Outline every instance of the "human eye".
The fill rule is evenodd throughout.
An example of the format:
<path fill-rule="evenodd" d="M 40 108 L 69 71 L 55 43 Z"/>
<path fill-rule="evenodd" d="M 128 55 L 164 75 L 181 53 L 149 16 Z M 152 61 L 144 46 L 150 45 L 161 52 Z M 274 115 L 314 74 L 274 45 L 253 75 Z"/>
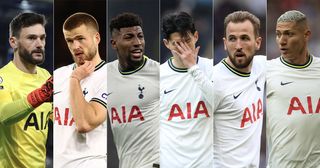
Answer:
<path fill-rule="evenodd" d="M 31 35 L 27 37 L 27 39 L 32 40 L 36 40 L 37 38 L 37 36 L 33 35 Z"/>
<path fill-rule="evenodd" d="M 236 37 L 234 36 L 229 36 L 228 38 L 228 42 L 229 41 L 233 42 L 236 41 Z"/>
<path fill-rule="evenodd" d="M 244 36 L 242 36 L 241 39 L 243 41 L 250 41 L 250 37 L 246 35 Z"/>

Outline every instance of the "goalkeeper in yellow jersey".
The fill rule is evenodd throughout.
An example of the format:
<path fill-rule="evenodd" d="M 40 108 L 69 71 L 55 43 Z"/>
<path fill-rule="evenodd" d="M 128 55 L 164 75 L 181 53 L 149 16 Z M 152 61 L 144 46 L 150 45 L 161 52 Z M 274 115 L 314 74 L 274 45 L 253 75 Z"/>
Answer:
<path fill-rule="evenodd" d="M 46 21 L 44 16 L 36 13 L 22 13 L 15 17 L 11 22 L 9 27 L 10 33 L 9 42 L 14 51 L 14 56 L 12 61 L 0 69 L 0 159 L 0 168 L 25 168 L 23 167 L 37 168 L 45 167 L 46 145 L 48 130 L 48 123 L 50 115 L 52 112 L 52 104 L 47 102 L 52 102 L 53 86 L 53 82 L 48 71 L 37 66 L 45 61 L 45 45 L 46 33 L 44 28 Z"/>

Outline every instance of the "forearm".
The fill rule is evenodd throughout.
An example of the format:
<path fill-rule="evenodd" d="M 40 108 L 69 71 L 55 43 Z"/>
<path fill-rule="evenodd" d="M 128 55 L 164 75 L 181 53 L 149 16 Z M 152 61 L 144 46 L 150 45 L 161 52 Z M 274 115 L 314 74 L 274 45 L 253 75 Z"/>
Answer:
<path fill-rule="evenodd" d="M 24 118 L 31 113 L 34 109 L 28 102 L 26 98 L 25 98 L 4 104 L 1 105 L 0 110 L 0 123 L 6 125 L 8 125 L 13 124 L 18 122 Z"/>
<path fill-rule="evenodd" d="M 97 123 L 95 122 L 96 114 L 95 110 L 94 109 L 90 104 L 90 103 L 86 101 L 83 95 L 79 80 L 75 79 L 76 78 L 71 78 L 70 81 L 70 102 L 72 114 L 79 132 L 86 132 L 90 131 L 96 127 L 97 127 Z"/>
<path fill-rule="evenodd" d="M 213 82 L 209 80 L 209 78 L 200 70 L 198 64 L 194 65 L 188 69 L 188 73 L 192 76 L 194 80 L 197 84 L 200 89 L 204 95 L 206 100 L 213 106 L 214 98 Z"/>

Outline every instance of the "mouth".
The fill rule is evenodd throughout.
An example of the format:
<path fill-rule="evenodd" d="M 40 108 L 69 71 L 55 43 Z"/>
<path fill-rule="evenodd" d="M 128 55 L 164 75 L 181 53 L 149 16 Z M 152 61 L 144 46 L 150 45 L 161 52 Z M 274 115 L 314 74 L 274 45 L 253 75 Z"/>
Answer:
<path fill-rule="evenodd" d="M 36 56 L 43 56 L 44 55 L 44 51 L 42 50 L 36 50 L 32 51 L 32 54 Z"/>
<path fill-rule="evenodd" d="M 83 57 L 84 55 L 84 53 L 82 52 L 76 52 L 75 51 L 74 56 L 78 58 L 80 57 Z"/>
<path fill-rule="evenodd" d="M 246 56 L 245 53 L 240 52 L 237 52 L 233 55 L 236 57 L 245 57 Z"/>
<path fill-rule="evenodd" d="M 142 49 L 136 49 L 131 51 L 131 56 L 132 54 L 133 58 L 141 58 L 143 54 L 143 53 Z"/>
<path fill-rule="evenodd" d="M 288 51 L 288 49 L 286 48 L 280 48 L 280 51 L 284 53 Z"/>

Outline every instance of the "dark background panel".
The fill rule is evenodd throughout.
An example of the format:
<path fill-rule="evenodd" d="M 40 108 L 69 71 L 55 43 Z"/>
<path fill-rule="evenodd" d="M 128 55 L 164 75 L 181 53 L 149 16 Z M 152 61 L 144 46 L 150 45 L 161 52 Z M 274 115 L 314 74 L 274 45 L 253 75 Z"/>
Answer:
<path fill-rule="evenodd" d="M 106 0 L 89 0 L 91 1 L 85 0 L 54 0 L 54 48 L 55 52 L 54 59 L 54 68 L 56 69 L 63 66 L 73 63 L 72 56 L 68 48 L 63 35 L 63 29 L 62 27 L 65 19 L 74 13 L 79 12 L 85 12 L 90 14 L 95 17 L 98 22 L 99 26 L 99 31 L 101 39 L 99 46 L 99 50 L 100 56 L 103 60 L 106 60 Z"/>

